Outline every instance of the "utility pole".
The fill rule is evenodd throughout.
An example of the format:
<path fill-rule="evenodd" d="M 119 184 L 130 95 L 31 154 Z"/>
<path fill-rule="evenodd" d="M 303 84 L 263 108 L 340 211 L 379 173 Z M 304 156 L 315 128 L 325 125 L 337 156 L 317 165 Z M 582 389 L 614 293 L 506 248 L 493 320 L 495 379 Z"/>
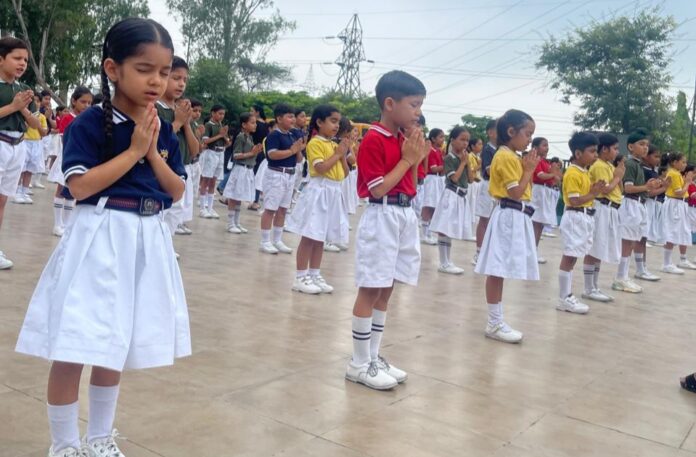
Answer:
<path fill-rule="evenodd" d="M 362 39 L 362 27 L 357 14 L 354 14 L 346 27 L 337 37 L 343 41 L 343 50 L 341 55 L 335 62 L 340 68 L 335 90 L 343 95 L 353 97 L 361 95 L 359 68 L 361 62 L 366 61 Z"/>

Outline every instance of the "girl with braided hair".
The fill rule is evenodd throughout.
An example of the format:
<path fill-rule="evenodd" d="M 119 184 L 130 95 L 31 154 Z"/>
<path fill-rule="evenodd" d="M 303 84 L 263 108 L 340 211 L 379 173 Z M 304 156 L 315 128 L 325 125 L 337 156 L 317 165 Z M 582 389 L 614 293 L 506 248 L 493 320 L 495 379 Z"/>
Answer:
<path fill-rule="evenodd" d="M 154 104 L 164 94 L 172 64 L 173 46 L 168 31 L 151 19 L 128 18 L 114 25 L 108 32 L 104 42 L 101 69 L 103 102 L 101 106 L 93 106 L 76 118 L 65 133 L 62 168 L 67 188 L 77 201 L 75 214 L 47 265 L 32 297 L 16 348 L 19 352 L 52 360 L 48 383 L 47 406 L 52 442 L 48 457 L 124 457 L 114 439 L 118 434 L 112 430 L 122 370 L 171 365 L 175 358 L 190 355 L 191 351 L 187 304 L 169 230 L 161 213 L 182 198 L 186 176 L 177 139 L 170 124 L 159 120 Z M 80 440 L 78 421 L 78 396 L 80 377 L 84 365 L 92 365 L 89 392 L 89 415 L 86 435 Z"/>

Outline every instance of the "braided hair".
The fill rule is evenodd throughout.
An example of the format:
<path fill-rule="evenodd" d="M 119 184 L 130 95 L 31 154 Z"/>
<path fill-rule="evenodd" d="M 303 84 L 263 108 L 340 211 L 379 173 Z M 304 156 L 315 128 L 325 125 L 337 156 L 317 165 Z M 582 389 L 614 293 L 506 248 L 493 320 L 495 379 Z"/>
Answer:
<path fill-rule="evenodd" d="M 111 59 L 118 64 L 122 64 L 124 60 L 141 52 L 141 46 L 147 44 L 160 44 L 174 52 L 173 42 L 167 30 L 160 24 L 152 19 L 134 18 L 126 18 L 113 25 L 107 33 L 102 48 L 101 71 L 101 86 L 102 108 L 104 115 L 104 131 L 105 137 L 104 160 L 113 159 L 113 108 L 111 100 L 110 82 L 103 65 L 107 59 Z"/>

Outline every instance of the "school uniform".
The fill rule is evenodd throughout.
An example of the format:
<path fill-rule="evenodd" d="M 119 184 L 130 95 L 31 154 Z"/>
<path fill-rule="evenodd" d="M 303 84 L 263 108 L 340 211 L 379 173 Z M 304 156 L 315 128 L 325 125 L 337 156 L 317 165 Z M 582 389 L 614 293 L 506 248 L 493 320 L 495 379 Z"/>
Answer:
<path fill-rule="evenodd" d="M 595 228 L 593 201 L 589 201 L 577 206 L 573 206 L 570 199 L 587 195 L 591 188 L 591 180 L 588 170 L 575 164 L 571 164 L 566 171 L 563 178 L 563 197 L 565 208 L 560 225 L 560 229 L 563 246 L 563 255 L 580 259 L 589 253 L 593 243 Z"/>
<path fill-rule="evenodd" d="M 489 218 L 496 204 L 496 203 L 489 190 L 490 184 L 490 174 L 488 169 L 492 164 L 493 159 L 497 149 L 491 143 L 487 143 L 484 147 L 481 156 L 481 168 L 482 180 L 480 184 L 475 211 L 475 215 L 478 217 Z"/>
<path fill-rule="evenodd" d="M 256 156 L 243 159 L 234 159 L 234 155 L 250 152 L 253 148 L 254 144 L 252 136 L 244 132 L 240 132 L 235 139 L 233 146 L 230 175 L 223 192 L 223 197 L 229 199 L 240 201 L 253 201 L 255 196 L 254 168 L 256 161 Z"/>
<path fill-rule="evenodd" d="M 646 196 L 646 192 L 638 193 L 624 193 L 624 200 L 619 210 L 621 235 L 622 239 L 633 241 L 639 241 L 648 234 L 648 221 L 647 210 L 645 206 Z M 623 180 L 624 186 L 631 184 L 637 186 L 643 186 L 646 182 L 641 162 L 637 158 L 630 156 L 625 162 L 626 171 Z"/>
<path fill-rule="evenodd" d="M 52 165 L 47 178 L 49 182 L 55 183 L 64 187 L 65 185 L 64 175 L 62 171 L 62 164 L 63 148 L 61 148 L 57 151 L 56 158 Z M 75 114 L 71 112 L 68 112 L 59 119 L 57 126 L 59 133 L 62 137 L 69 126 L 76 118 Z M 64 141 L 61 137 L 61 144 L 64 145 Z"/>
<path fill-rule="evenodd" d="M 307 166 L 305 161 L 296 163 L 295 169 L 296 167 L 294 189 L 298 191 L 303 181 L 304 182 L 309 182 L 309 176 L 307 172 Z M 296 141 L 302 139 L 306 137 L 305 131 L 301 129 L 297 128 L 292 128 L 290 131 L 295 140 Z M 301 151 L 306 160 L 306 150 Z"/>
<path fill-rule="evenodd" d="M 557 222 L 556 208 L 559 196 L 559 191 L 553 178 L 547 179 L 542 179 L 538 177 L 539 173 L 551 173 L 551 163 L 545 159 L 540 159 L 532 178 L 532 204 L 535 209 L 534 215 L 532 217 L 532 221 L 541 224 L 555 226 Z"/>
<path fill-rule="evenodd" d="M 26 153 L 25 161 L 23 165 L 22 172 L 29 172 L 33 174 L 42 173 L 45 171 L 42 137 L 38 129 L 28 128 L 25 133 Z M 47 129 L 47 121 L 44 115 L 38 112 L 33 115 L 39 119 L 42 129 Z"/>
<path fill-rule="evenodd" d="M 685 183 L 684 178 L 680 172 L 675 169 L 670 167 L 667 172 L 667 177 L 672 179 L 670 186 L 666 191 L 666 197 L 663 209 L 663 229 L 665 237 L 665 241 L 677 245 L 684 245 L 688 246 L 692 244 L 691 227 L 691 222 L 689 216 L 689 208 L 686 195 L 681 197 L 677 196 L 676 191 L 684 188 Z"/>
<path fill-rule="evenodd" d="M 621 187 L 617 185 L 612 191 L 606 194 L 599 194 L 594 201 L 595 214 L 594 219 L 594 233 L 589 255 L 604 262 L 619 264 L 621 257 L 621 237 L 619 211 L 622 201 Z M 590 182 L 593 184 L 601 180 L 609 184 L 613 179 L 615 168 L 613 164 L 598 158 L 589 169 Z"/>
<path fill-rule="evenodd" d="M 648 218 L 648 230 L 647 239 L 652 242 L 660 244 L 664 243 L 663 225 L 662 216 L 662 210 L 665 198 L 664 194 L 653 196 L 648 196 L 646 200 L 646 207 Z M 643 169 L 646 181 L 659 178 L 659 173 L 653 168 L 643 165 Z"/>
<path fill-rule="evenodd" d="M 15 196 L 26 155 L 26 145 L 23 140 L 27 127 L 26 122 L 22 114 L 18 111 L 0 118 L 0 194 L 8 196 Z M 16 94 L 31 88 L 17 81 L 11 83 L 0 80 L 0 107 L 8 105 L 12 103 Z M 36 107 L 33 101 L 28 106 L 29 111 L 36 112 Z"/>
<path fill-rule="evenodd" d="M 461 159 L 451 152 L 444 158 L 444 170 L 446 182 L 445 187 L 439 200 L 439 204 L 435 209 L 430 226 L 432 232 L 439 233 L 448 237 L 461 240 L 472 238 L 472 226 L 471 215 L 466 197 L 468 193 L 468 175 L 469 165 L 467 164 L 459 179 L 455 183 L 451 179 L 460 165 Z"/>
<path fill-rule="evenodd" d="M 424 184 L 427 173 L 425 169 L 425 160 L 420 162 L 417 168 L 417 176 L 416 191 L 416 195 L 413 200 L 413 207 L 416 214 L 419 219 L 420 219 L 422 212 L 424 196 Z"/>
<path fill-rule="evenodd" d="M 68 227 L 43 272 L 31 300 L 16 346 L 18 352 L 53 360 L 98 366 L 118 371 L 173 364 L 174 358 L 190 355 L 191 349 L 188 314 L 181 276 L 172 246 L 171 233 L 162 219 L 161 210 L 171 207 L 172 199 L 161 187 L 147 159 L 143 159 L 110 187 L 79 202 L 72 225 Z M 103 110 L 95 105 L 80 115 L 66 132 L 63 165 L 66 182 L 71 176 L 83 174 L 104 162 Z M 157 143 L 157 150 L 177 175 L 186 178 L 176 137 L 168 123 L 162 123 Z M 113 152 L 118 154 L 129 147 L 136 123 L 114 108 L 113 119 Z"/>
<path fill-rule="evenodd" d="M 475 269 L 475 273 L 509 279 L 539 280 L 536 243 L 531 218 L 535 209 L 531 206 L 531 184 L 525 190 L 519 202 L 508 197 L 508 189 L 517 186 L 523 175 L 523 168 L 520 156 L 506 146 L 501 146 L 495 153 L 490 166 L 489 196 L 496 202 L 490 217 Z M 482 166 L 486 166 L 484 160 Z"/>
<path fill-rule="evenodd" d="M 688 187 L 688 192 L 689 196 L 687 200 L 688 207 L 688 213 L 689 219 L 691 226 L 691 232 L 696 234 L 696 184 L 691 183 Z"/>
<path fill-rule="evenodd" d="M 200 154 L 199 154 L 194 158 L 192 159 L 191 164 L 185 167 L 188 176 L 192 183 L 192 193 L 194 200 L 199 193 L 200 181 L 201 177 Z M 187 222 L 193 220 L 193 204 L 189 214 L 187 210 L 185 214 L 185 221 Z M 199 125 L 199 121 L 192 121 L 192 128 L 194 132 L 197 132 Z M 200 137 L 199 142 L 200 144 Z"/>
<path fill-rule="evenodd" d="M 469 184 L 467 195 L 467 205 L 472 223 L 472 231 L 475 232 L 475 226 L 478 222 L 478 218 L 476 215 L 476 208 L 478 195 L 481 185 L 481 158 L 474 153 L 469 153 L 469 167 L 475 174 L 475 181 Z"/>
<path fill-rule="evenodd" d="M 329 159 L 335 152 L 338 145 L 329 139 L 316 135 L 308 142 L 306 150 L 310 180 L 298 199 L 294 209 L 287 222 L 286 229 L 291 232 L 310 239 L 323 242 L 347 244 L 348 240 L 348 225 L 347 210 L 341 188 L 341 183 L 346 177 L 340 160 L 323 176 L 316 171 L 316 165 Z"/>
<path fill-rule="evenodd" d="M 356 214 L 359 201 L 358 202 L 357 187 L 357 166 L 349 164 L 349 174 L 345 177 L 341 183 L 341 188 L 347 213 L 351 215 Z M 352 153 L 348 153 L 349 157 Z"/>
<path fill-rule="evenodd" d="M 289 150 L 295 142 L 296 138 L 290 131 L 286 132 L 276 129 L 267 136 L 265 145 L 267 153 L 267 168 L 263 173 L 264 208 L 271 211 L 276 211 L 280 208 L 289 208 L 291 204 L 295 181 L 297 158 L 295 154 L 282 159 L 271 159 L 270 154 L 275 151 Z"/>
<path fill-rule="evenodd" d="M 200 160 L 201 166 L 201 176 L 204 178 L 210 178 L 223 179 L 224 163 L 225 140 L 222 138 L 208 144 L 206 149 L 202 152 Z M 222 128 L 222 124 L 211 121 L 205 123 L 205 131 L 203 137 L 204 140 L 217 136 Z"/>
<path fill-rule="evenodd" d="M 401 147 L 405 137 L 400 133 L 396 136 L 379 123 L 374 123 L 366 133 L 360 146 L 358 157 L 358 195 L 362 198 L 369 198 L 369 203 L 362 216 L 357 230 L 356 243 L 356 286 L 361 287 L 380 288 L 391 287 L 395 281 L 417 286 L 420 267 L 420 248 L 418 219 L 411 205 L 416 193 L 416 189 L 412 173 L 407 171 L 399 182 L 381 199 L 374 199 L 369 190 L 384 182 L 384 177 L 401 161 Z"/>
<path fill-rule="evenodd" d="M 442 151 L 436 148 L 431 148 L 428 158 L 428 169 L 424 180 L 423 189 L 423 197 L 422 206 L 425 207 L 436 208 L 445 186 L 445 182 L 444 178 L 440 172 L 435 172 L 431 169 L 435 167 L 439 167 L 443 166 L 443 160 Z"/>

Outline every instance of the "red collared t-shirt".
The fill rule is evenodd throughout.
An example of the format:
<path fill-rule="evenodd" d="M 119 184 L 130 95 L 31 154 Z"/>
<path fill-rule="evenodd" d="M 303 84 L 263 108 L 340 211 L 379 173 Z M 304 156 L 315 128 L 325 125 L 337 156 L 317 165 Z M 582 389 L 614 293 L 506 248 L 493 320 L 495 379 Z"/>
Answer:
<path fill-rule="evenodd" d="M 535 170 L 532 179 L 533 184 L 548 185 L 552 186 L 555 185 L 555 180 L 556 179 L 552 178 L 545 180 L 540 179 L 537 175 L 540 173 L 551 173 L 551 165 L 549 161 L 545 159 L 541 159 L 538 164 Z"/>
<path fill-rule="evenodd" d="M 432 167 L 440 166 L 444 166 L 444 161 L 442 151 L 436 148 L 431 148 L 428 158 L 428 168 L 429 166 L 428 174 L 436 174 L 432 171 Z"/>
<path fill-rule="evenodd" d="M 370 189 L 382 183 L 385 177 L 398 163 L 401 159 L 401 147 L 405 137 L 400 133 L 396 137 L 380 123 L 374 123 L 365 135 L 360 146 L 357 160 L 358 164 L 358 195 L 362 198 L 371 198 Z M 407 172 L 397 184 L 387 194 L 393 196 L 402 193 L 412 197 L 416 195 L 416 189 L 411 172 Z"/>

